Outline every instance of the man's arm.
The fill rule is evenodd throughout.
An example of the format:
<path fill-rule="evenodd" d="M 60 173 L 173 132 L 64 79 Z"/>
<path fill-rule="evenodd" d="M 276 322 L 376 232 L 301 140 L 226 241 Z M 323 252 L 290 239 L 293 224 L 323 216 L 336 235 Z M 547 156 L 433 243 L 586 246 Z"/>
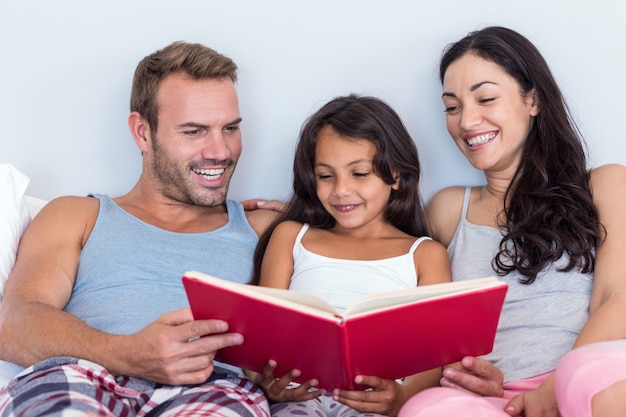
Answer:
<path fill-rule="evenodd" d="M 73 339 L 77 336 L 95 338 L 97 332 L 90 333 L 84 324 L 74 317 L 62 311 L 69 300 L 75 280 L 79 257 L 82 247 L 95 223 L 99 205 L 97 199 L 74 197 L 64 197 L 52 201 L 35 217 L 22 237 L 15 266 L 7 282 L 0 312 L 0 355 L 4 359 L 24 366 L 28 366 L 45 358 L 66 354 L 76 356 L 79 352 L 74 352 L 81 344 L 74 344 Z"/>
<path fill-rule="evenodd" d="M 189 308 L 167 313 L 134 335 L 113 335 L 93 329 L 74 316 L 63 311 L 70 298 L 75 281 L 80 253 L 90 234 L 97 216 L 99 203 L 97 199 L 77 197 L 64 197 L 50 202 L 30 224 L 20 243 L 16 265 L 7 283 L 0 312 L 0 358 L 25 366 L 56 356 L 69 356 L 87 359 L 100 364 L 116 375 L 123 374 L 170 384 L 187 384 L 204 382 L 212 372 L 215 352 L 223 347 L 242 343 L 242 335 L 227 333 L 227 323 L 215 320 L 194 320 Z"/>

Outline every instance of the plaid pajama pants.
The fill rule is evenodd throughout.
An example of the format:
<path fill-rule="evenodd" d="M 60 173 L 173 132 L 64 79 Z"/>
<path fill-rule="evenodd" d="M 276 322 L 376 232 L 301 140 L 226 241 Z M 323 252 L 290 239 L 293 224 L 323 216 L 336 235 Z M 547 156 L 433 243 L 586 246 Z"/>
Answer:
<path fill-rule="evenodd" d="M 248 380 L 228 370 L 217 368 L 205 383 L 197 385 L 172 386 L 153 383 L 142 379 L 123 376 L 115 377 L 100 365 L 80 359 L 64 357 L 45 360 L 21 372 L 0 390 L 0 417 L 23 417 L 48 416 L 68 417 L 81 416 L 160 416 L 269 417 L 268 404 L 261 390 Z"/>

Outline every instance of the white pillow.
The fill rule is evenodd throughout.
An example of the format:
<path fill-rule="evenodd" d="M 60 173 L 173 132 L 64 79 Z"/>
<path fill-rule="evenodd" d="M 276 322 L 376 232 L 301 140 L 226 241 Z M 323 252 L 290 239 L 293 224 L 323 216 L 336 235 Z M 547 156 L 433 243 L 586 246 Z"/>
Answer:
<path fill-rule="evenodd" d="M 13 268 L 15 263 L 17 250 L 20 239 L 31 218 L 26 205 L 24 194 L 29 182 L 29 178 L 24 174 L 17 170 L 13 165 L 6 163 L 0 163 L 0 301 L 3 294 L 6 281 Z"/>

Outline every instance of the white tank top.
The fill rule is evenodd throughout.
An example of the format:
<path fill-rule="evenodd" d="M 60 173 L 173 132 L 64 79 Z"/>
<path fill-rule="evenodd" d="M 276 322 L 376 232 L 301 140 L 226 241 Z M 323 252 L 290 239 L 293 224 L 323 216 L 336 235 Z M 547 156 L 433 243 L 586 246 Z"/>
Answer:
<path fill-rule="evenodd" d="M 332 258 L 316 254 L 308 250 L 302 245 L 301 240 L 310 225 L 304 224 L 297 236 L 293 249 L 294 269 L 289 288 L 314 295 L 324 300 L 330 304 L 341 314 L 349 304 L 365 296 L 376 293 L 415 287 L 418 283 L 418 279 L 415 269 L 413 254 L 421 242 L 431 238 L 422 237 L 415 240 L 408 253 L 399 256 L 377 260 L 353 260 Z"/>

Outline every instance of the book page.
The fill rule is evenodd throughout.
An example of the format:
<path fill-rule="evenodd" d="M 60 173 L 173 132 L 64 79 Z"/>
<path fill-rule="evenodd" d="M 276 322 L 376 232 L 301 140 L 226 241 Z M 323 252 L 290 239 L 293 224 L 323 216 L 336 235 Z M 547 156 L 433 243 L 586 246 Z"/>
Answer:
<path fill-rule="evenodd" d="M 342 316 L 347 317 L 353 317 L 361 314 L 370 313 L 392 307 L 412 303 L 419 300 L 433 299 L 466 292 L 470 292 L 478 289 L 491 287 L 495 285 L 500 285 L 500 281 L 495 277 L 489 277 L 477 279 L 460 281 L 423 286 L 419 286 L 411 289 L 405 289 L 374 294 L 362 298 L 349 305 Z"/>
<path fill-rule="evenodd" d="M 219 287 L 224 288 L 259 299 L 265 300 L 272 303 L 281 305 L 302 311 L 306 311 L 311 314 L 334 317 L 339 317 L 338 312 L 329 304 L 323 300 L 315 296 L 301 292 L 283 289 L 264 287 L 233 282 L 215 277 L 196 271 L 187 271 L 185 276 L 197 279 Z"/>

